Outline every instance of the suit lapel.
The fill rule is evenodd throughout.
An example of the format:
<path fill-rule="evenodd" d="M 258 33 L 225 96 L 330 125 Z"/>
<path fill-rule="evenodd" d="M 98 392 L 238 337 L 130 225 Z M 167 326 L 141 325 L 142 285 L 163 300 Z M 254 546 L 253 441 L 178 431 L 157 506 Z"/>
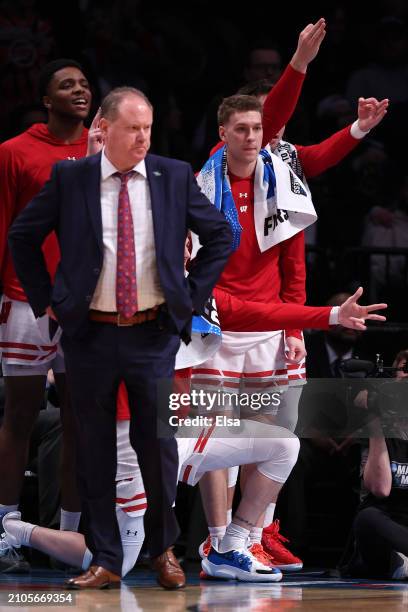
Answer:
<path fill-rule="evenodd" d="M 158 256 L 161 250 L 163 242 L 163 230 L 165 225 L 164 204 L 165 206 L 164 191 L 164 170 L 151 155 L 146 156 L 146 168 L 150 191 L 155 242 L 156 256 Z"/>
<path fill-rule="evenodd" d="M 98 246 L 103 254 L 102 220 L 100 195 L 101 165 L 101 153 L 88 158 L 88 164 L 84 167 L 83 182 L 86 202 L 90 216 L 93 229 L 97 240 Z"/>

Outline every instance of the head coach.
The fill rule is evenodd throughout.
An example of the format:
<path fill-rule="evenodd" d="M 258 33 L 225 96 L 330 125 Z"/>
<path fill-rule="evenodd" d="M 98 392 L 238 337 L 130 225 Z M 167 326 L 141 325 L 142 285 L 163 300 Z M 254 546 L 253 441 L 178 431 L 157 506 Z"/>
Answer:
<path fill-rule="evenodd" d="M 179 532 L 172 506 L 175 496 L 178 463 L 176 442 L 171 438 L 160 438 L 157 433 L 158 401 L 160 380 L 172 378 L 175 358 L 181 338 L 188 341 L 193 311 L 200 313 L 231 252 L 232 238 L 228 223 L 200 191 L 188 163 L 148 154 L 153 114 L 151 103 L 141 91 L 123 86 L 110 92 L 102 103 L 100 124 L 105 144 L 101 153 L 76 161 L 63 161 L 54 165 L 50 180 L 16 219 L 9 233 L 9 243 L 16 271 L 36 317 L 48 313 L 56 319 L 63 329 L 62 344 L 77 426 L 78 448 L 78 477 L 87 545 L 94 557 L 89 571 L 69 582 L 75 588 L 120 586 L 122 551 L 115 510 L 116 436 L 116 396 L 121 379 L 126 383 L 131 411 L 130 441 L 137 453 L 147 496 L 148 509 L 145 520 L 148 549 L 162 587 L 177 588 L 184 585 L 184 577 L 170 549 Z M 53 230 L 58 236 L 61 258 L 54 280 L 48 274 L 41 247 L 44 239 Z M 187 279 L 184 275 L 184 244 L 189 228 L 198 235 L 202 246 Z"/>

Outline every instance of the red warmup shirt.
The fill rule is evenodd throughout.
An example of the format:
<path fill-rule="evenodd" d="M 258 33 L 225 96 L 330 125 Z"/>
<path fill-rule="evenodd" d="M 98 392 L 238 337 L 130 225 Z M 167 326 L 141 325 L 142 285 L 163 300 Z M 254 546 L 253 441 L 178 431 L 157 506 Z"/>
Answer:
<path fill-rule="evenodd" d="M 304 235 L 303 231 L 261 254 L 256 239 L 253 215 L 253 209 L 250 215 L 240 211 L 240 207 L 245 205 L 240 194 L 245 193 L 251 194 L 251 204 L 253 208 L 253 180 L 249 179 L 238 179 L 232 176 L 232 182 L 242 183 L 233 193 L 234 200 L 237 206 L 240 224 L 248 231 L 242 232 L 240 247 L 229 259 L 218 286 L 227 292 L 238 297 L 245 295 L 252 301 L 266 302 L 266 296 L 270 296 L 269 303 L 287 303 L 304 304 L 306 300 L 305 283 L 306 276 Z M 317 176 L 338 163 L 361 142 L 350 134 L 350 125 L 318 144 L 307 146 L 295 145 L 306 179 Z M 301 339 L 301 331 L 297 329 L 285 329 L 286 337 L 293 336 Z M 212 149 L 211 155 L 224 144 L 220 142 Z M 265 274 L 263 269 L 266 264 L 271 267 Z M 239 274 L 242 270 L 241 282 Z M 244 251 L 240 250 L 244 244 Z"/>
<path fill-rule="evenodd" d="M 253 190 L 247 185 L 250 181 L 246 178 L 247 188 L 237 189 L 238 200 L 233 190 L 234 200 L 237 206 L 241 226 L 246 228 L 246 236 L 241 235 L 241 244 L 237 252 L 232 255 L 218 285 L 222 289 L 237 297 L 246 295 L 251 301 L 266 302 L 269 295 L 269 303 L 289 303 L 304 304 L 306 299 L 305 286 L 306 270 L 305 272 L 304 236 L 302 232 L 263 253 L 260 253 L 254 228 L 253 211 L 250 216 L 240 211 L 240 207 L 245 206 L 239 193 L 252 193 L 253 203 Z M 294 70 L 289 64 L 282 76 L 266 97 L 263 109 L 263 147 L 269 142 L 289 120 L 297 103 L 305 75 Z M 360 141 L 352 136 L 349 125 L 318 144 L 309 146 L 295 145 L 306 179 L 317 176 L 340 161 L 357 146 Z M 286 336 L 302 337 L 300 330 L 286 329 Z M 225 144 L 220 141 L 211 151 L 211 155 Z M 269 269 L 264 273 L 264 268 L 267 263 Z"/>
<path fill-rule="evenodd" d="M 254 186 L 253 177 L 241 178 L 229 173 L 232 193 L 242 230 L 239 248 L 230 257 L 217 284 L 218 288 L 241 299 L 268 304 L 286 302 L 301 304 L 305 303 L 305 294 L 304 237 L 302 232 L 263 252 L 260 251 L 256 236 L 254 220 Z M 286 334 L 300 336 L 296 330 L 286 330 Z M 283 279 L 288 279 L 289 283 L 283 283 Z"/>
<path fill-rule="evenodd" d="M 9 298 L 21 301 L 28 301 L 16 276 L 7 245 L 7 236 L 9 228 L 21 210 L 38 194 L 50 175 L 53 164 L 64 159 L 77 159 L 85 156 L 87 148 L 87 131 L 85 127 L 80 138 L 71 144 L 66 144 L 52 135 L 45 124 L 35 124 L 26 131 L 20 135 L 0 145 L 0 271 L 4 294 Z M 54 232 L 44 242 L 43 249 L 49 273 L 53 279 L 60 257 L 59 248 Z"/>

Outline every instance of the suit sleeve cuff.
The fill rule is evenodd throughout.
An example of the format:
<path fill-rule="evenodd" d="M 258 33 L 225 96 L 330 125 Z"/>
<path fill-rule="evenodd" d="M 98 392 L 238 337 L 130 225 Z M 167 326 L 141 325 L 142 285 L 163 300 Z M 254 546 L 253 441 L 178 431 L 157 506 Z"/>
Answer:
<path fill-rule="evenodd" d="M 329 325 L 338 325 L 339 323 L 339 315 L 340 307 L 338 306 L 332 307 L 329 318 Z"/>
<path fill-rule="evenodd" d="M 359 127 L 358 120 L 357 120 L 351 125 L 350 130 L 350 135 L 356 139 L 361 139 L 365 137 L 369 132 L 371 130 L 365 131 L 361 130 Z"/>

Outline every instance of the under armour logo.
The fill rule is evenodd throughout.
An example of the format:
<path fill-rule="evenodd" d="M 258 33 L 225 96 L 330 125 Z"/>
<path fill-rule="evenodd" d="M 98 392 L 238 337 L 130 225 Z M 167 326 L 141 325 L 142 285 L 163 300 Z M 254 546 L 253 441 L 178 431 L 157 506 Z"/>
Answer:
<path fill-rule="evenodd" d="M 248 206 L 241 206 L 240 208 L 240 212 L 242 213 L 247 212 Z"/>
<path fill-rule="evenodd" d="M 136 531 L 132 532 L 131 530 L 127 530 L 126 534 L 127 536 L 132 535 L 136 536 L 138 532 Z"/>
<path fill-rule="evenodd" d="M 76 157 L 74 156 L 70 157 L 69 155 L 67 158 L 67 159 L 72 161 L 76 161 Z"/>
<path fill-rule="evenodd" d="M 239 197 L 242 198 L 246 198 L 248 197 L 248 193 L 239 193 Z"/>

